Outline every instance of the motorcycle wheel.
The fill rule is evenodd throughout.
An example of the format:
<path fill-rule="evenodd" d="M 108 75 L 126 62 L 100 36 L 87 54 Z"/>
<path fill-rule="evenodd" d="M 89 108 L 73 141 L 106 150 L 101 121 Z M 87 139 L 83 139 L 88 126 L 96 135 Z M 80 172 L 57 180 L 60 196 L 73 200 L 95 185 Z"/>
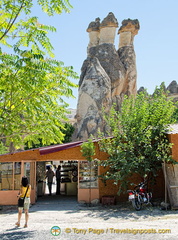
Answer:
<path fill-rule="evenodd" d="M 139 198 L 135 198 L 132 202 L 132 204 L 136 211 L 137 209 L 137 211 L 141 210 L 142 203 L 137 199 Z"/>

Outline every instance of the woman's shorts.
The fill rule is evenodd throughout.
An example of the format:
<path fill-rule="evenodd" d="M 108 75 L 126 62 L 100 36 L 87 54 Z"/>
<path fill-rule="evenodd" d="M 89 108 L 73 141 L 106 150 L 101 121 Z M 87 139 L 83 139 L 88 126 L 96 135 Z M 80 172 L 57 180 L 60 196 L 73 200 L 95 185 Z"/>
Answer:
<path fill-rule="evenodd" d="M 24 207 L 18 207 L 19 210 L 24 210 L 22 209 L 27 210 L 28 210 L 30 205 L 30 198 L 29 197 L 25 197 L 24 203 Z"/>

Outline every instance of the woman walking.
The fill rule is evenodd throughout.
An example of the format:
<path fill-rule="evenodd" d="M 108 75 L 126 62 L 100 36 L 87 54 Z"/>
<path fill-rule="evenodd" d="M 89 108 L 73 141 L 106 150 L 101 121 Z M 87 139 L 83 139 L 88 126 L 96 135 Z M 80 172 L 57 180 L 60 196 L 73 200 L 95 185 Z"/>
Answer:
<path fill-rule="evenodd" d="M 23 210 L 24 208 L 25 218 L 25 223 L 24 227 L 25 229 L 28 225 L 29 214 L 28 210 L 29 211 L 30 202 L 31 186 L 28 181 L 28 178 L 26 177 L 22 177 L 21 186 L 18 196 L 20 198 L 24 198 L 25 195 L 24 203 L 24 207 L 18 207 L 18 220 L 16 224 L 14 224 L 18 227 L 20 226 L 20 222 Z"/>

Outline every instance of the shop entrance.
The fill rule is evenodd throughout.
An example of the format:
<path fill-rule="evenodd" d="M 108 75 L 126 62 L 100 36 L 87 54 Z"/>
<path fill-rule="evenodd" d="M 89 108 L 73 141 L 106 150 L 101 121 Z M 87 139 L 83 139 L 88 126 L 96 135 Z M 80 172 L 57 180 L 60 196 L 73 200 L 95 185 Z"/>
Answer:
<path fill-rule="evenodd" d="M 78 192 L 78 161 L 59 161 L 38 162 L 37 163 L 36 171 L 37 187 L 37 198 L 50 195 L 49 194 L 49 188 L 47 183 L 47 179 L 45 178 L 47 170 L 50 167 L 54 174 L 53 180 L 51 188 L 51 195 L 54 196 L 76 196 L 77 198 Z M 60 195 L 56 193 L 57 187 L 56 171 L 58 167 L 58 166 L 61 166 L 60 173 Z"/>

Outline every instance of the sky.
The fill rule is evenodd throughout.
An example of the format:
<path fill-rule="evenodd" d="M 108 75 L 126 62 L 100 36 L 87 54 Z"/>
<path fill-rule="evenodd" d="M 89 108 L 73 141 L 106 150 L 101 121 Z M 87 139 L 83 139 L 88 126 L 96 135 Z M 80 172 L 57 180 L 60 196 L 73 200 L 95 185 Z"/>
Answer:
<path fill-rule="evenodd" d="M 140 29 L 134 40 L 134 46 L 136 55 L 137 73 L 137 90 L 143 85 L 149 93 L 153 92 L 156 86 L 158 86 L 163 82 L 165 82 L 166 87 L 174 80 L 178 81 L 178 13 L 178 0 L 126 0 L 128 1 L 120 0 L 69 0 L 73 8 L 70 13 L 62 13 L 61 15 L 50 18 L 42 14 L 38 15 L 40 22 L 54 26 L 58 32 L 50 34 L 50 39 L 54 47 L 55 58 L 63 62 L 65 66 L 73 66 L 75 71 L 80 76 L 81 71 L 80 70 L 83 63 L 87 56 L 87 46 L 89 42 L 89 37 L 86 30 L 90 22 L 95 20 L 95 18 L 99 17 L 101 21 L 107 16 L 109 12 L 113 13 L 117 19 L 120 27 L 123 20 L 128 18 L 133 19 L 138 19 L 140 24 Z M 78 88 L 74 90 L 75 99 L 65 99 L 70 108 L 77 108 L 78 92 Z M 119 36 L 117 33 L 118 29 L 117 28 L 115 44 L 116 50 L 118 49 Z M 79 81 L 72 80 L 76 83 Z"/>

